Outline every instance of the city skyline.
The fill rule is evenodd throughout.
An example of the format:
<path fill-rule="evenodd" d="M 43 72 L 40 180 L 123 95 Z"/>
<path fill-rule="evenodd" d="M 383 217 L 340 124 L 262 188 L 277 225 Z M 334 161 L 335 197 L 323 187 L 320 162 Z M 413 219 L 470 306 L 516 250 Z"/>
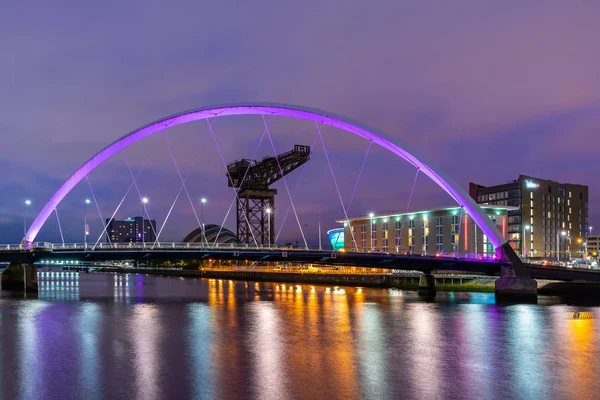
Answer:
<path fill-rule="evenodd" d="M 0 240 L 13 243 L 21 238 L 23 200 L 31 199 L 30 218 L 77 167 L 107 144 L 136 127 L 174 112 L 210 104 L 251 100 L 278 101 L 316 107 L 347 116 L 384 131 L 440 166 L 449 176 L 465 189 L 470 181 L 486 184 L 509 181 L 520 173 L 558 181 L 590 186 L 590 226 L 599 220 L 600 189 L 592 178 L 600 169 L 595 160 L 596 122 L 600 117 L 599 81 L 594 74 L 600 57 L 580 49 L 593 48 L 593 11 L 551 2 L 538 5 L 505 4 L 501 11 L 492 5 L 474 5 L 467 14 L 448 6 L 416 5 L 393 4 L 365 12 L 360 2 L 347 3 L 343 19 L 329 5 L 261 6 L 231 8 L 223 4 L 210 11 L 238 23 L 230 33 L 221 32 L 210 20 L 199 26 L 193 18 L 169 12 L 119 5 L 118 15 L 112 6 L 63 8 L 41 4 L 33 13 L 22 5 L 9 5 L 1 28 L 11 61 L 0 67 L 8 85 L 0 95 L 6 116 L 3 120 L 4 151 L 0 163 L 6 172 L 1 182 Z M 366 199 L 356 205 L 353 214 L 402 210 L 406 198 L 394 197 L 374 204 Z M 363 148 L 332 143 L 332 148 L 344 151 L 345 162 L 362 158 Z M 414 203 L 432 207 L 428 189 L 415 193 Z M 327 230 L 342 214 L 340 209 L 323 212 Z M 149 20 L 132 31 L 127 19 L 135 15 Z M 244 140 L 255 140 L 260 130 L 236 132 Z M 210 197 L 210 207 L 227 200 L 219 194 L 201 193 Z M 112 178 L 116 170 L 110 168 L 94 179 L 102 181 Z M 121 198 L 121 191 L 107 189 L 102 198 Z M 214 171 L 205 179 L 222 180 L 222 172 Z M 31 24 L 15 26 L 26 14 Z M 126 63 L 117 62 L 119 53 L 128 59 Z M 149 166 L 160 170 L 165 160 Z M 189 215 L 174 216 L 182 224 Z M 168 201 L 152 195 L 153 203 Z M 284 11 L 286 24 L 276 17 Z M 335 192 L 330 192 L 331 203 L 336 202 Z M 326 36 L 327 44 L 314 40 Z M 90 196 L 82 190 L 81 200 Z M 404 181 L 412 179 L 406 171 Z M 119 173 L 127 172 L 121 164 Z"/>

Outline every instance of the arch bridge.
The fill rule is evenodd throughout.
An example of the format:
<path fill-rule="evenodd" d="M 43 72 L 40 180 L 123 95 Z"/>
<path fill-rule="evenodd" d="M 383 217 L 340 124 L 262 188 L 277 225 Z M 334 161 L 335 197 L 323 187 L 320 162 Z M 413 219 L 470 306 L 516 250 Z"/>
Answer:
<path fill-rule="evenodd" d="M 22 243 L 29 248 L 35 242 L 40 230 L 68 193 L 91 172 L 111 157 L 137 142 L 153 134 L 175 126 L 193 121 L 206 120 L 213 139 L 215 134 L 211 126 L 215 118 L 237 115 L 260 115 L 265 123 L 265 128 L 268 132 L 267 118 L 278 117 L 285 117 L 305 120 L 314 122 L 319 133 L 322 125 L 327 125 L 366 139 L 370 144 L 375 144 L 401 158 L 416 168 L 418 172 L 427 176 L 441 188 L 463 208 L 487 237 L 497 252 L 498 258 L 509 265 L 503 269 L 502 277 L 496 283 L 497 294 L 535 294 L 537 286 L 520 260 L 501 233 L 479 206 L 464 190 L 430 162 L 419 156 L 397 140 L 378 130 L 345 117 L 321 110 L 288 104 L 250 102 L 198 108 L 159 119 L 132 131 L 110 144 L 93 156 L 72 174 L 51 197 L 36 217 L 26 233 Z"/>

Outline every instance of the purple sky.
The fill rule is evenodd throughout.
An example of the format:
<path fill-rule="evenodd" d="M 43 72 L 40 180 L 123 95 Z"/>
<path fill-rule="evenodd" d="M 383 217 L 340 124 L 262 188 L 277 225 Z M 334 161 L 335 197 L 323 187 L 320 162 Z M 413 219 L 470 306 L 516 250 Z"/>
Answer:
<path fill-rule="evenodd" d="M 600 142 L 600 54 L 597 50 L 599 4 L 592 2 L 536 1 L 481 2 L 327 1 L 310 2 L 174 1 L 38 2 L 5 0 L 0 13 L 0 89 L 2 150 L 0 160 L 0 242 L 18 243 L 22 235 L 24 198 L 33 199 L 30 215 L 37 212 L 68 175 L 105 145 L 142 124 L 182 110 L 226 102 L 267 101 L 298 104 L 338 113 L 383 130 L 434 162 L 458 183 L 494 184 L 515 179 L 520 173 L 590 186 L 590 225 L 600 223 L 597 149 Z M 414 171 L 375 148 L 370 156 L 351 215 L 404 209 Z M 129 151 L 127 156 L 134 168 L 141 166 L 149 153 L 152 159 L 140 177 L 140 187 L 152 200 L 152 216 L 162 222 L 177 190 L 178 177 L 159 134 Z M 324 228 L 331 228 L 343 214 L 322 154 L 316 149 L 301 186 L 298 209 L 311 241 L 316 240 L 316 212 L 321 212 Z M 207 196 L 206 222 L 221 222 L 231 199 L 211 136 L 191 177 L 191 197 Z M 324 132 L 344 198 L 348 200 L 367 143 L 330 131 Z M 215 125 L 226 161 L 251 156 L 261 131 L 261 120 L 232 120 Z M 103 214 L 110 214 L 129 186 L 123 156 L 106 164 L 91 177 Z M 206 125 L 199 123 L 167 133 L 182 168 L 189 167 L 198 140 L 206 133 Z M 68 241 L 81 240 L 82 199 L 89 196 L 89 189 L 81 184 L 59 209 Z M 275 121 L 273 128 L 277 150 L 282 152 L 296 142 L 310 144 L 316 136 L 312 125 Z M 163 237 L 176 241 L 195 226 L 187 198 L 181 197 Z M 429 183 L 419 182 L 412 209 L 450 203 L 448 197 Z M 282 238 L 296 240 L 301 238 L 292 215 L 287 220 Z M 133 195 L 127 198 L 118 217 L 136 214 L 137 201 Z M 58 240 L 55 221 L 48 222 L 39 239 Z M 278 217 L 281 221 L 287 205 L 285 187 L 279 184 Z M 97 211 L 89 209 L 91 229 L 98 231 Z M 260 158 L 269 152 L 270 144 L 262 143 Z M 300 173 L 294 173 L 289 182 L 292 191 Z"/>

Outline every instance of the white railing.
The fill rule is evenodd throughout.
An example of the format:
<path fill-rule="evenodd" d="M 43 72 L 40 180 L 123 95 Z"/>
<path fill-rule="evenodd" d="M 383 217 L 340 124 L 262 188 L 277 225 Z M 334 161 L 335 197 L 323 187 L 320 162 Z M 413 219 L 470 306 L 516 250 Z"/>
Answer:
<path fill-rule="evenodd" d="M 32 250 L 45 250 L 58 251 L 62 250 L 91 251 L 122 250 L 138 250 L 142 251 L 165 250 L 206 250 L 273 251 L 291 251 L 314 252 L 321 251 L 324 255 L 329 254 L 341 255 L 345 253 L 360 254 L 372 256 L 385 256 L 400 257 L 404 256 L 415 257 L 426 257 L 448 259 L 458 259 L 478 261 L 498 261 L 496 254 L 482 254 L 453 252 L 453 253 L 413 251 L 401 251 L 391 254 L 380 250 L 362 251 L 354 249 L 338 251 L 310 249 L 276 245 L 267 245 L 259 246 L 247 244 L 230 243 L 174 242 L 156 242 L 142 243 L 138 242 L 128 243 L 100 243 L 96 245 L 88 243 L 61 243 L 55 244 L 47 242 L 36 242 L 31 245 Z M 22 244 L 0 244 L 0 251 L 27 250 Z"/>

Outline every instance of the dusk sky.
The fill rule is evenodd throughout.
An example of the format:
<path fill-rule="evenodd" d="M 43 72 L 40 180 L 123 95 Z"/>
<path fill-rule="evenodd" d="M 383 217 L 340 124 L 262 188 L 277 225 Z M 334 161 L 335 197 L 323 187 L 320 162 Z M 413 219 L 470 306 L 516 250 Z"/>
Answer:
<path fill-rule="evenodd" d="M 18 243 L 23 235 L 23 200 L 32 199 L 29 222 L 65 179 L 96 152 L 133 129 L 170 114 L 207 105 L 263 101 L 297 104 L 337 113 L 382 130 L 439 167 L 467 190 L 469 181 L 490 185 L 511 181 L 521 174 L 590 186 L 590 225 L 600 227 L 600 193 L 598 151 L 600 140 L 600 53 L 598 49 L 600 3 L 573 1 L 325 1 L 112 1 L 94 2 L 5 0 L 0 7 L 0 96 L 1 114 L 0 243 Z M 196 122 L 167 132 L 183 172 L 190 166 L 199 142 L 207 140 L 189 182 L 192 199 L 207 196 L 206 223 L 221 223 L 232 199 L 212 137 L 207 135 L 206 123 Z M 380 149 L 372 149 L 349 216 L 404 210 L 415 170 Z M 151 198 L 151 215 L 161 224 L 180 185 L 163 137 L 158 134 L 127 150 L 125 157 L 135 170 L 150 158 L 139 180 L 140 189 Z M 321 147 L 317 146 L 300 185 L 297 209 L 312 243 L 316 237 L 317 215 L 320 211 L 324 231 L 344 216 Z M 345 201 L 350 197 L 367 142 L 327 128 L 323 133 Z M 251 156 L 264 127 L 257 116 L 215 123 L 215 130 L 226 161 Z M 123 157 L 117 156 L 89 176 L 104 216 L 108 218 L 132 182 Z M 67 241 L 81 241 L 83 199 L 91 196 L 85 181 L 58 208 Z M 296 143 L 313 144 L 316 132 L 313 124 L 274 120 L 271 133 L 279 153 Z M 196 223 L 187 198 L 181 196 L 163 238 L 179 241 Z M 422 177 L 413 200 L 412 209 L 451 204 L 449 197 Z M 137 196 L 131 193 L 117 217 L 139 214 Z M 56 219 L 50 219 L 38 239 L 58 242 Z M 283 218 L 287 202 L 286 187 L 278 183 L 278 224 Z M 290 215 L 281 238 L 299 241 L 301 237 Z M 88 213 L 94 236 L 100 235 L 98 212 L 90 207 Z M 267 140 L 260 148 L 259 159 L 273 151 Z M 290 191 L 299 180 L 300 170 L 289 176 Z M 225 225 L 235 231 L 231 217 Z"/>

